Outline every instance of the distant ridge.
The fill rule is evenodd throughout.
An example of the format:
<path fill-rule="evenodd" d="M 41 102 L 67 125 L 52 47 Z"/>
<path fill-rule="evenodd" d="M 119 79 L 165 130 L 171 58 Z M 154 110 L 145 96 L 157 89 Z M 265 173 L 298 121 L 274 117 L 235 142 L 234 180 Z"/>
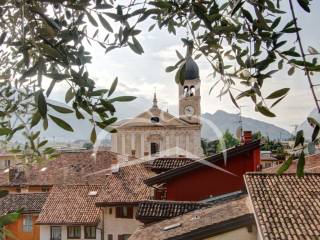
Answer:
<path fill-rule="evenodd" d="M 284 129 L 268 123 L 250 118 L 242 117 L 243 127 L 244 130 L 249 130 L 253 132 L 257 132 L 260 131 L 264 136 L 268 137 L 272 140 L 277 140 L 281 138 L 282 140 L 290 138 L 292 136 L 290 132 Z M 215 114 L 207 113 L 202 114 L 202 117 L 217 126 L 219 130 L 223 133 L 228 129 L 231 133 L 236 134 L 236 131 L 239 126 L 239 114 L 233 114 L 220 110 L 219 110 L 214 113 Z M 204 120 L 201 132 L 202 137 L 211 140 L 218 139 L 217 135 L 218 133 L 209 126 L 209 124 L 205 124 Z"/>

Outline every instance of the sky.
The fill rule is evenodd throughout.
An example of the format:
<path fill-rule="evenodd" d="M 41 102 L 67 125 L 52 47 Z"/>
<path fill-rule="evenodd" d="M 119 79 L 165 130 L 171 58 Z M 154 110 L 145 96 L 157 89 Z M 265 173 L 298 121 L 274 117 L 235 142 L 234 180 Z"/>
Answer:
<path fill-rule="evenodd" d="M 170 113 L 177 115 L 178 109 L 178 86 L 174 80 L 174 76 L 175 72 L 169 73 L 165 73 L 165 68 L 177 62 L 176 50 L 184 54 L 186 50 L 183 45 L 180 39 L 187 36 L 186 31 L 179 30 L 176 36 L 168 33 L 166 29 L 160 30 L 156 29 L 151 32 L 146 31 L 152 23 L 148 21 L 139 27 L 144 32 L 138 35 L 138 39 L 144 48 L 144 54 L 140 55 L 135 54 L 128 48 L 114 50 L 107 54 L 104 54 L 104 50 L 98 45 L 87 46 L 92 55 L 92 64 L 88 65 L 89 74 L 96 82 L 98 87 L 108 88 L 117 76 L 119 80 L 117 94 L 122 95 L 133 95 L 138 97 L 133 102 L 117 105 L 117 110 L 119 118 L 126 118 L 133 117 L 139 113 L 148 109 L 152 104 L 153 94 L 156 88 L 160 108 L 165 110 L 168 108 Z M 271 123 L 291 131 L 293 130 L 293 125 L 302 123 L 315 106 L 306 78 L 302 72 L 297 72 L 292 76 L 287 75 L 287 67 L 282 72 L 275 75 L 274 78 L 266 80 L 263 92 L 265 96 L 279 88 L 290 87 L 291 89 L 288 96 L 274 108 L 276 118 L 268 118 L 254 111 L 254 106 L 251 101 L 242 100 L 238 103 L 242 106 L 242 115 Z M 210 67 L 203 58 L 195 61 L 199 64 L 201 83 L 201 107 L 202 113 L 208 112 L 213 113 L 218 110 L 223 110 L 232 113 L 238 113 L 239 111 L 233 104 L 227 95 L 221 98 L 217 98 L 221 85 L 217 87 L 209 95 L 209 89 L 218 79 L 210 76 L 211 71 Z M 313 1 L 311 6 L 313 11 L 310 15 L 297 8 L 298 25 L 303 29 L 301 33 L 302 39 L 305 46 L 312 46 L 320 51 L 320 33 L 319 28 L 316 23 L 320 21 L 320 1 Z M 62 85 L 58 85 L 53 94 L 53 99 L 58 100 L 64 99 L 65 87 Z M 290 45 L 298 47 L 298 45 L 295 41 L 294 35 L 289 39 Z M 313 80 L 316 83 L 319 76 L 315 76 Z M 297 1 L 293 2 L 297 5 Z M 288 9 L 286 5 L 284 9 Z"/>

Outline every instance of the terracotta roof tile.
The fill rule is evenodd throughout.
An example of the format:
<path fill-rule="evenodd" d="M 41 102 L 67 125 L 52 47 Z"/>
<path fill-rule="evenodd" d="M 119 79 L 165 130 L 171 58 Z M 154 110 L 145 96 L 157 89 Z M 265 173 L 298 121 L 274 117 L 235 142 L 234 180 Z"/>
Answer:
<path fill-rule="evenodd" d="M 320 236 L 320 174 L 307 174 L 303 177 L 299 178 L 294 174 L 286 174 L 280 175 L 264 173 L 249 173 L 245 175 L 246 186 L 255 211 L 256 219 L 262 235 L 262 239 L 315 239 Z"/>
<path fill-rule="evenodd" d="M 44 163 L 31 166 L 20 166 L 20 168 L 24 169 L 16 174 L 12 181 L 9 181 L 9 173 L 2 172 L 0 175 L 0 186 L 17 185 L 44 185 L 67 184 L 83 184 L 88 181 L 91 184 L 101 184 L 104 182 L 106 173 L 109 172 L 112 160 L 117 159 L 117 154 L 109 151 L 101 151 L 94 153 L 91 151 L 78 151 L 76 152 L 63 152 L 55 159 Z"/>
<path fill-rule="evenodd" d="M 0 215 L 15 211 L 19 209 L 23 209 L 21 213 L 40 213 L 41 210 L 48 196 L 48 193 L 11 193 L 6 196 L 2 198 L 0 198 Z"/>
<path fill-rule="evenodd" d="M 102 185 L 64 185 L 62 186 L 54 186 L 51 191 L 45 203 L 37 221 L 38 224 L 55 224 L 59 225 L 68 224 L 81 224 L 85 225 L 98 224 L 99 220 L 99 208 L 95 206 L 95 200 L 101 193 Z"/>
<path fill-rule="evenodd" d="M 157 172 L 160 171 L 166 171 L 175 168 L 183 166 L 190 163 L 195 162 L 192 159 L 183 157 L 179 157 L 177 158 L 158 158 L 154 160 L 151 166 L 151 168 L 152 170 Z"/>
<path fill-rule="evenodd" d="M 150 201 L 144 201 L 140 203 L 139 204 L 137 212 L 136 218 L 143 222 L 158 221 L 178 216 L 182 214 L 208 206 L 208 204 L 206 204 L 199 202 L 172 201 L 148 200 Z"/>
<path fill-rule="evenodd" d="M 145 200 L 152 199 L 153 195 L 153 188 L 146 186 L 143 181 L 148 178 L 154 175 L 152 171 L 148 169 L 142 164 L 136 164 L 120 167 L 118 172 L 110 174 L 106 179 L 104 188 L 102 192 L 97 199 L 97 205 L 114 205 L 126 203 L 138 204 L 141 201 Z"/>
<path fill-rule="evenodd" d="M 220 203 L 214 204 L 209 207 L 187 213 L 174 218 L 169 219 L 139 228 L 131 235 L 130 240 L 151 240 L 156 239 L 160 240 L 167 239 L 190 239 L 187 234 L 196 234 L 199 230 L 209 229 L 208 236 L 212 236 L 222 229 L 222 224 L 227 221 L 231 222 L 240 219 L 244 219 L 244 223 L 247 225 L 253 223 L 254 221 L 247 204 L 247 197 L 241 197 L 241 198 Z M 172 228 L 165 231 L 166 227 Z M 235 222 L 233 227 L 236 227 Z"/>
<path fill-rule="evenodd" d="M 320 173 L 320 153 L 318 154 L 310 155 L 306 157 L 305 162 L 305 169 L 304 167 L 305 172 L 312 173 Z M 269 168 L 263 169 L 263 172 L 268 173 L 276 173 L 279 168 L 282 165 L 278 165 Z M 292 164 L 286 172 L 287 173 L 295 173 L 297 168 L 297 160 L 294 160 Z"/>

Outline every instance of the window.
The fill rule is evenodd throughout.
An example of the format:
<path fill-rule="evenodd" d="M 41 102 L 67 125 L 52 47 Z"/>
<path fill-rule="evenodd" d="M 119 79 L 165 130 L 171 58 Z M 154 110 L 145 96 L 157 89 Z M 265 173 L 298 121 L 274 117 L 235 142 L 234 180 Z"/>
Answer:
<path fill-rule="evenodd" d="M 194 96 L 195 94 L 195 88 L 196 87 L 192 86 L 190 88 L 190 93 L 189 94 L 190 96 Z"/>
<path fill-rule="evenodd" d="M 113 240 L 113 235 L 112 234 L 108 234 L 108 240 Z"/>
<path fill-rule="evenodd" d="M 112 207 L 110 207 L 109 210 L 109 214 L 112 215 Z"/>
<path fill-rule="evenodd" d="M 88 239 L 95 239 L 96 237 L 96 227 L 94 226 L 85 226 L 84 230 L 85 232 L 85 238 Z"/>
<path fill-rule="evenodd" d="M 157 143 L 152 142 L 151 145 L 151 155 L 159 153 L 159 144 Z"/>
<path fill-rule="evenodd" d="M 133 207 L 125 206 L 121 207 L 116 207 L 116 218 L 133 218 Z"/>
<path fill-rule="evenodd" d="M 23 218 L 23 232 L 32 232 L 33 227 L 32 216 L 33 215 L 24 215 Z"/>
<path fill-rule="evenodd" d="M 6 168 L 10 167 L 11 163 L 11 161 L 9 160 L 5 160 L 5 166 Z"/>
<path fill-rule="evenodd" d="M 61 227 L 59 226 L 51 226 L 50 231 L 50 236 L 51 236 L 50 240 L 61 240 Z"/>
<path fill-rule="evenodd" d="M 48 187 L 42 187 L 41 190 L 43 192 L 49 192 L 50 188 Z"/>
<path fill-rule="evenodd" d="M 190 87 L 186 86 L 184 88 L 184 95 L 185 97 L 189 96 L 189 88 Z"/>
<path fill-rule="evenodd" d="M 71 239 L 80 239 L 81 237 L 81 227 L 79 226 L 68 226 L 67 229 L 67 237 Z"/>
<path fill-rule="evenodd" d="M 128 240 L 131 235 L 129 234 L 120 234 L 122 235 L 118 235 L 118 240 Z"/>
<path fill-rule="evenodd" d="M 159 123 L 160 121 L 159 117 L 151 117 L 150 121 L 151 119 L 151 123 Z"/>

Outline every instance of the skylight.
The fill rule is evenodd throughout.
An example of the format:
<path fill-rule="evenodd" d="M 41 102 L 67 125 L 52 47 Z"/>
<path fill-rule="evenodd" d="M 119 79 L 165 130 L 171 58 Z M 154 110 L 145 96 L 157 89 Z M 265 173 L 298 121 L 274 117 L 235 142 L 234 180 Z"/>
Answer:
<path fill-rule="evenodd" d="M 163 230 L 164 231 L 166 231 L 174 229 L 181 226 L 183 224 L 179 223 L 174 224 L 170 225 L 164 227 Z"/>
<path fill-rule="evenodd" d="M 87 194 L 90 196 L 96 196 L 97 195 L 97 191 L 91 191 Z"/>

